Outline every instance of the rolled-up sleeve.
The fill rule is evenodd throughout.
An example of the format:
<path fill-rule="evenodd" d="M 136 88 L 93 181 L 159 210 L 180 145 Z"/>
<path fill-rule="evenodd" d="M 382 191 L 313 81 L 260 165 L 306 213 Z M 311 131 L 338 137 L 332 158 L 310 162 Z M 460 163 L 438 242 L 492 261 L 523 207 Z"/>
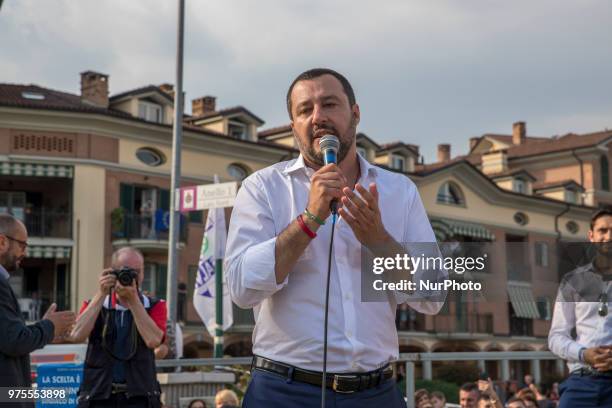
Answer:
<path fill-rule="evenodd" d="M 406 243 L 415 243 L 424 252 L 431 256 L 441 256 L 434 233 L 416 186 L 411 182 L 408 194 L 409 209 L 406 217 L 404 234 L 402 245 L 406 246 Z M 398 291 L 396 293 L 396 300 L 398 304 L 407 302 L 408 305 L 417 311 L 426 314 L 437 314 L 443 306 L 446 295 L 446 291 L 434 291 L 434 293 L 427 293 L 418 289 L 411 295 Z M 448 273 L 445 269 L 437 270 L 426 270 L 418 267 L 412 280 L 415 282 L 426 280 L 433 282 L 439 282 L 448 278 Z"/>
<path fill-rule="evenodd" d="M 287 284 L 287 279 L 279 284 L 276 283 L 275 266 L 275 249 L 277 232 L 268 199 L 262 185 L 258 185 L 257 180 L 253 178 L 248 178 L 243 183 L 237 195 L 230 222 L 225 258 L 225 275 L 232 300 L 241 308 L 252 308 L 282 288 Z"/>
<path fill-rule="evenodd" d="M 572 329 L 576 326 L 575 306 L 575 302 L 571 302 L 564 294 L 562 289 L 560 288 L 554 308 L 552 321 L 548 341 L 549 348 L 553 353 L 562 358 L 571 362 L 579 362 L 580 350 L 585 347 L 574 340 L 572 336 Z"/>

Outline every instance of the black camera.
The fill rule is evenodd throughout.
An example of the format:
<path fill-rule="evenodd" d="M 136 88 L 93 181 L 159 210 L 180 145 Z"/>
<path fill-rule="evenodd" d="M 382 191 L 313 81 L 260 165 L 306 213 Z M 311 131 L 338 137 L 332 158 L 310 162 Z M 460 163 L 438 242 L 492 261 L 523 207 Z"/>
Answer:
<path fill-rule="evenodd" d="M 111 274 L 115 275 L 120 284 L 124 286 L 131 286 L 133 282 L 138 276 L 138 272 L 132 268 L 126 267 L 119 268 L 121 269 L 111 271 Z"/>

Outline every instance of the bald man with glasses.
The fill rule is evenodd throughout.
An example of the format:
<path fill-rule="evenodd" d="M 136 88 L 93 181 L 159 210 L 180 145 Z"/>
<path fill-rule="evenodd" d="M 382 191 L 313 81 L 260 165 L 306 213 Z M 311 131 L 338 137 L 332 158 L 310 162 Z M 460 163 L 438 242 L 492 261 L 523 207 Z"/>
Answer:
<path fill-rule="evenodd" d="M 56 312 L 56 305 L 52 304 L 41 321 L 27 326 L 20 311 L 17 299 L 9 283 L 10 274 L 18 270 L 26 254 L 27 245 L 27 231 L 23 223 L 11 215 L 7 214 L 0 214 L 0 363 L 0 388 L 31 387 L 30 359 L 29 355 L 32 351 L 41 348 L 66 334 L 75 321 L 75 314 L 69 311 L 61 312 Z M 2 407 L 33 407 L 34 403 L 1 403 Z"/>
<path fill-rule="evenodd" d="M 555 305 L 548 343 L 551 351 L 568 362 L 570 375 L 560 386 L 560 395 L 559 408 L 580 407 L 612 407 L 612 316 L 608 311 L 609 304 L 608 300 L 612 294 L 612 210 L 601 210 L 592 215 L 589 233 L 589 240 L 594 246 L 595 256 L 592 262 L 577 268 L 563 277 Z"/>

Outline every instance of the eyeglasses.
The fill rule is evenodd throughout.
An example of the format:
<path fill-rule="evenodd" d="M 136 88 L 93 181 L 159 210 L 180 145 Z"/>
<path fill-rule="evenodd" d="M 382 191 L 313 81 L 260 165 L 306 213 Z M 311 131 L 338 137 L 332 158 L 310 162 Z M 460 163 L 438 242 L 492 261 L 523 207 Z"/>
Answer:
<path fill-rule="evenodd" d="M 27 246 L 28 248 L 28 243 L 25 241 L 20 240 L 10 236 L 3 234 L 6 238 L 12 241 L 17 242 L 20 246 L 22 250 L 26 250 Z"/>
<path fill-rule="evenodd" d="M 602 293 L 599 298 L 599 302 L 600 302 L 598 310 L 598 314 L 602 317 L 606 317 L 608 314 L 608 298 L 607 293 Z"/>

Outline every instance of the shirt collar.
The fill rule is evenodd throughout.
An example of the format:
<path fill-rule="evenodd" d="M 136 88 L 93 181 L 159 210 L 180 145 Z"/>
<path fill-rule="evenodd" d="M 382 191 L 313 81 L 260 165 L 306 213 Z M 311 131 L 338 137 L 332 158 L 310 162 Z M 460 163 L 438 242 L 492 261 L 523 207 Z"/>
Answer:
<path fill-rule="evenodd" d="M 10 276 L 8 272 L 1 264 L 0 267 L 0 277 L 2 277 L 8 280 Z"/>
<path fill-rule="evenodd" d="M 103 305 L 104 309 L 114 309 L 120 311 L 130 310 L 117 302 L 116 292 L 112 291 L 112 297 L 106 296 Z M 145 295 L 141 292 L 139 292 L 140 297 L 145 309 L 149 308 L 151 303 L 149 297 Z"/>
<path fill-rule="evenodd" d="M 283 171 L 284 174 L 290 174 L 301 170 L 305 172 L 310 176 L 313 170 L 306 166 L 302 153 L 297 158 L 293 163 L 289 163 L 287 167 Z M 364 180 L 364 176 L 370 176 L 374 179 L 377 175 L 377 167 L 371 164 L 364 158 L 359 154 L 357 154 L 358 159 L 361 172 L 360 180 Z"/>

